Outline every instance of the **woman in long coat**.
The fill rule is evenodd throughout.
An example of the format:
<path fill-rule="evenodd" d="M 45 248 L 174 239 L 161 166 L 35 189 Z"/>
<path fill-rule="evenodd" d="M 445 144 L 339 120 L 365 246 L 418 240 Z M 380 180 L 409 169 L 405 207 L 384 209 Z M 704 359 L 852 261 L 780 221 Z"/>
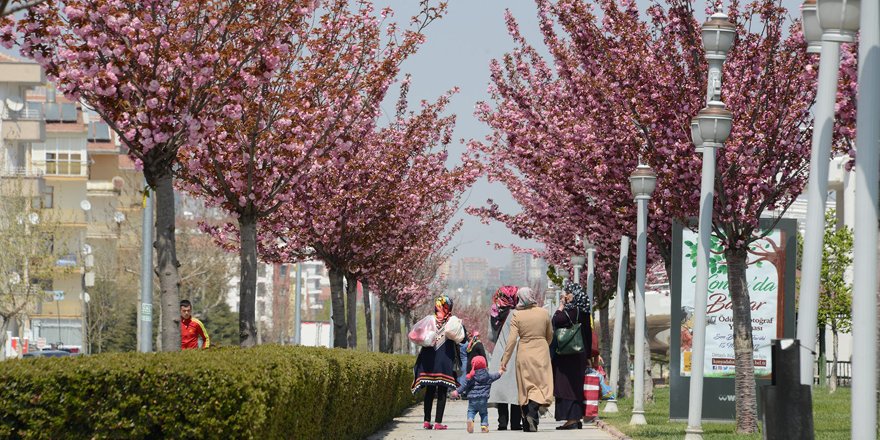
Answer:
<path fill-rule="evenodd" d="M 511 318 L 510 336 L 501 361 L 500 369 L 503 373 L 516 348 L 516 374 L 519 403 L 523 408 L 526 423 L 522 429 L 527 432 L 537 432 L 539 413 L 540 408 L 546 409 L 553 401 L 553 380 L 549 348 L 553 335 L 549 314 L 545 309 L 537 307 L 533 292 L 527 286 L 518 290 L 519 305 Z"/>
<path fill-rule="evenodd" d="M 414 395 L 420 388 L 425 387 L 426 391 L 424 399 L 424 419 L 423 428 L 443 430 L 448 426 L 442 424 L 448 390 L 455 390 L 459 385 L 456 375 L 455 366 L 458 359 L 459 344 L 452 340 L 447 339 L 442 346 L 436 349 L 432 346 L 421 348 L 414 367 L 414 380 L 411 388 Z M 452 314 L 453 301 L 447 296 L 442 295 L 435 299 L 435 318 L 438 330 L 442 329 Z M 430 423 L 433 401 L 436 396 L 437 403 L 436 416 L 434 425 Z"/>
<path fill-rule="evenodd" d="M 584 382 L 584 375 L 591 351 L 592 336 L 590 323 L 589 300 L 582 287 L 575 283 L 568 283 L 565 287 L 566 294 L 558 309 L 553 316 L 552 323 L 554 328 L 568 328 L 580 322 L 581 336 L 584 349 L 581 353 L 562 355 L 556 354 L 553 359 L 554 396 L 555 400 L 555 417 L 557 421 L 566 421 L 563 425 L 555 429 L 574 429 L 582 427 L 581 419 L 585 416 L 584 394 L 583 390 Z"/>
<path fill-rule="evenodd" d="M 509 337 L 512 312 L 518 303 L 517 286 L 502 286 L 495 293 L 492 307 L 490 312 L 491 338 L 495 345 L 489 363 L 490 369 L 497 370 L 507 346 Z M 520 408 L 516 378 L 516 354 L 514 350 L 514 352 L 508 373 L 492 384 L 488 403 L 496 407 L 498 414 L 499 431 L 508 430 L 508 423 L 511 430 L 522 430 L 522 416 Z"/>

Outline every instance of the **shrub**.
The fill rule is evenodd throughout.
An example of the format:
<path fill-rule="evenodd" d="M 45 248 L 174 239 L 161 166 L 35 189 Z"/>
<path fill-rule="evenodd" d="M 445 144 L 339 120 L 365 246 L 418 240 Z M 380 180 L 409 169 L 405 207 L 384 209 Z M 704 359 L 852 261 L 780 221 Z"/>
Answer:
<path fill-rule="evenodd" d="M 248 349 L 231 348 L 152 354 L 128 353 L 6 361 L 0 368 L 0 438 L 40 439 L 45 438 L 259 438 L 336 439 L 361 438 L 375 431 L 415 401 L 410 391 L 413 357 L 331 349 L 266 345 Z"/>

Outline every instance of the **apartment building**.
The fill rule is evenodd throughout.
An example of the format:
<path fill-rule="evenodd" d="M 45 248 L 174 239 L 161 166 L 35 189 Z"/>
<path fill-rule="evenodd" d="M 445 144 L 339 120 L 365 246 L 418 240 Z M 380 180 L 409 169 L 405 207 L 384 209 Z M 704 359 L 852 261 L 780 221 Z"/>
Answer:
<path fill-rule="evenodd" d="M 119 252 L 137 252 L 139 241 L 134 231 L 140 229 L 140 219 L 142 177 L 108 126 L 81 104 L 58 95 L 37 64 L 16 60 L 7 56 L 0 56 L 0 93 L 3 99 L 2 138 L 3 161 L 1 171 L 5 190 L 13 190 L 27 199 L 26 215 L 47 234 L 48 246 L 56 267 L 46 279 L 37 280 L 44 292 L 13 335 L 29 339 L 32 347 L 54 344 L 86 350 L 87 343 L 84 333 L 87 317 L 88 290 L 95 284 L 96 262 L 114 260 L 122 257 Z"/>

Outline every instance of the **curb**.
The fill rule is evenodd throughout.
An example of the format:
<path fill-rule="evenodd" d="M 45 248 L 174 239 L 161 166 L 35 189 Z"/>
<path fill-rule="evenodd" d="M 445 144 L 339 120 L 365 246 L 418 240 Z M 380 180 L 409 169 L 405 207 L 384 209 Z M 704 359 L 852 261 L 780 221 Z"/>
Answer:
<path fill-rule="evenodd" d="M 596 421 L 596 425 L 601 429 L 611 434 L 615 439 L 620 440 L 633 440 L 624 434 L 615 427 L 607 423 L 600 419 Z"/>

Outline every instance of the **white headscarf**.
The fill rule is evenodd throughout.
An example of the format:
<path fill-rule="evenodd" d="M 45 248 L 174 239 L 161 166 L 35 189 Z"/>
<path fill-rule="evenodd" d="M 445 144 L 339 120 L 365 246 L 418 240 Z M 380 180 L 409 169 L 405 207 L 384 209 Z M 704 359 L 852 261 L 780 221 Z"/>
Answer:
<path fill-rule="evenodd" d="M 518 302 L 519 300 L 518 308 L 527 308 L 532 306 L 536 304 L 535 293 L 528 287 L 521 287 L 517 290 Z"/>

